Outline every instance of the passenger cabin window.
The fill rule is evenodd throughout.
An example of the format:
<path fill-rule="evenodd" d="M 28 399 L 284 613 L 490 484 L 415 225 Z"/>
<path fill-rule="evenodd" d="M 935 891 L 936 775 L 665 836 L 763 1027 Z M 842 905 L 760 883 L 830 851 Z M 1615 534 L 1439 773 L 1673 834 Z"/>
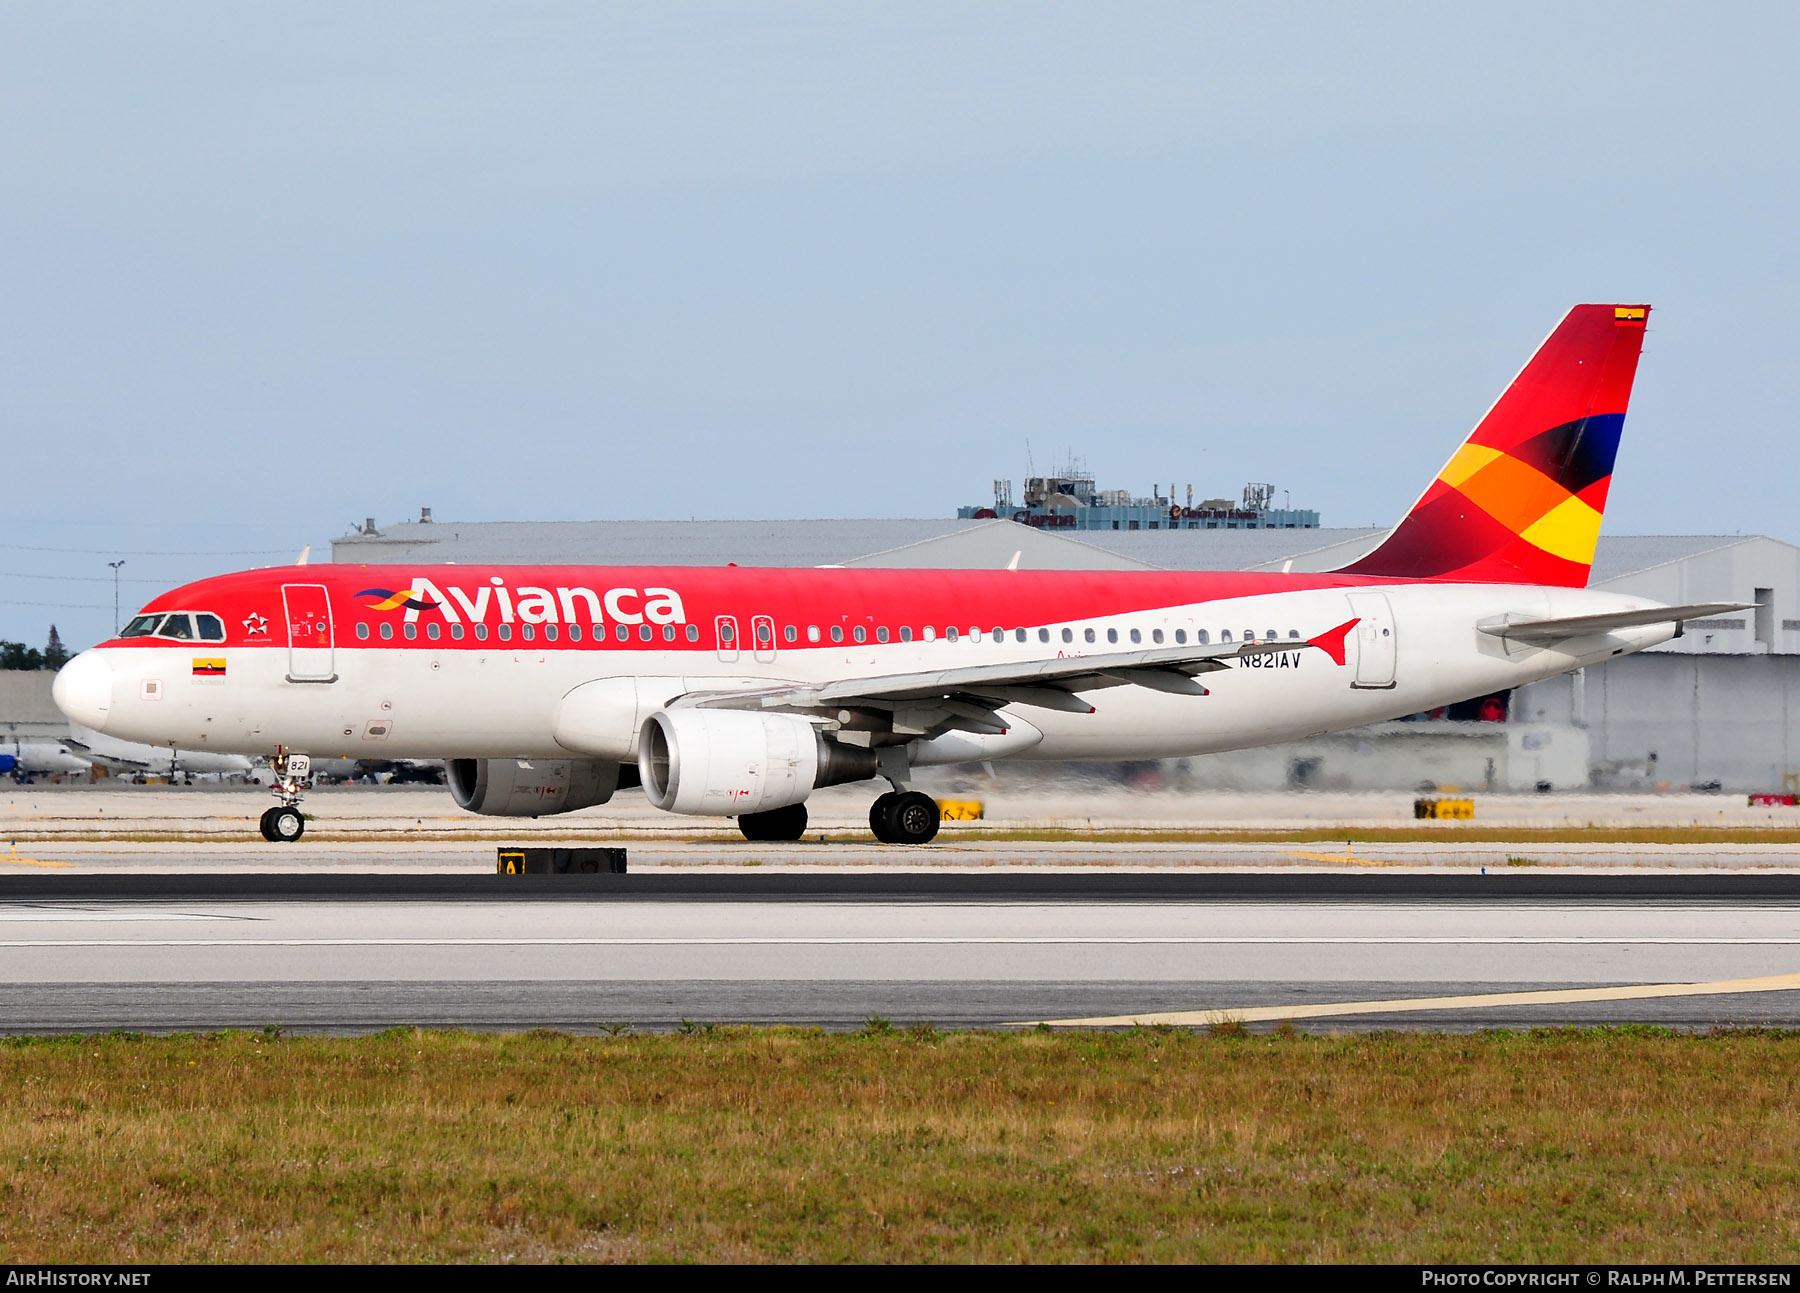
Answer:
<path fill-rule="evenodd" d="M 580 625 L 572 624 L 567 627 L 567 637 L 570 642 L 580 642 L 582 639 L 582 630 Z"/>
<path fill-rule="evenodd" d="M 1118 632 L 1116 628 L 1109 628 L 1107 631 L 1107 642 L 1116 644 L 1118 641 Z"/>
<path fill-rule="evenodd" d="M 474 635 L 477 641 L 486 641 L 488 636 L 488 627 L 484 624 L 478 624 L 474 626 Z"/>
<path fill-rule="evenodd" d="M 521 640 L 530 641 L 534 640 L 534 629 L 532 625 L 528 624 L 523 624 L 520 629 Z"/>
<path fill-rule="evenodd" d="M 644 624 L 639 626 L 639 637 L 641 641 L 648 642 L 652 640 L 653 632 L 652 626 L 648 624 Z"/>
<path fill-rule="evenodd" d="M 876 638 L 878 642 L 885 643 L 889 641 L 889 632 L 888 628 L 884 626 L 879 626 L 876 631 Z"/>
<path fill-rule="evenodd" d="M 1091 627 L 1084 629 L 1084 641 L 1090 644 L 1096 642 L 1096 631 Z"/>
<path fill-rule="evenodd" d="M 464 637 L 465 633 L 464 627 L 459 623 L 451 625 L 451 636 L 453 640 L 461 641 Z"/>
<path fill-rule="evenodd" d="M 1129 636 L 1130 640 L 1133 644 L 1137 644 L 1141 643 L 1141 634 L 1140 630 L 1134 628 L 1129 631 Z"/>
<path fill-rule="evenodd" d="M 1164 640 L 1164 635 L 1163 630 L 1159 629 L 1152 630 L 1152 641 L 1156 644 L 1161 644 Z"/>
<path fill-rule="evenodd" d="M 755 627 L 755 634 L 758 644 L 766 646 L 772 644 L 773 638 L 771 625 L 766 622 L 756 622 Z M 669 636 L 673 636 L 672 629 Z"/>
<path fill-rule="evenodd" d="M 503 623 L 498 625 L 496 630 L 497 636 L 499 641 L 510 641 L 512 632 L 511 626 Z M 388 626 L 384 625 L 384 629 Z"/>
<path fill-rule="evenodd" d="M 685 635 L 690 644 L 699 641 L 699 630 L 697 625 L 689 623 L 686 627 Z"/>
<path fill-rule="evenodd" d="M 1205 630 L 1197 630 L 1195 634 L 1195 640 L 1198 645 L 1209 645 L 1209 633 Z"/>
<path fill-rule="evenodd" d="M 832 625 L 830 632 L 831 640 L 835 643 L 840 643 L 844 640 L 843 630 L 841 625 Z"/>
<path fill-rule="evenodd" d="M 1229 643 L 1233 641 L 1231 631 L 1227 630 L 1223 630 L 1221 633 L 1221 643 Z"/>
<path fill-rule="evenodd" d="M 543 629 L 544 639 L 550 642 L 554 642 L 558 640 L 559 634 L 558 626 L 553 624 L 544 624 Z"/>
<path fill-rule="evenodd" d="M 790 625 L 784 626 L 783 633 L 785 643 L 794 644 L 797 640 L 798 634 L 795 626 Z"/>
<path fill-rule="evenodd" d="M 816 643 L 820 641 L 821 635 L 818 625 L 808 625 L 806 632 L 807 640 L 812 643 Z"/>
<path fill-rule="evenodd" d="M 667 642 L 672 642 L 676 640 L 677 634 L 674 624 L 663 625 L 662 637 Z"/>
<path fill-rule="evenodd" d="M 380 625 L 380 636 L 385 640 L 391 640 L 393 636 L 393 626 L 391 622 L 385 622 Z"/>
<path fill-rule="evenodd" d="M 435 641 L 440 639 L 441 635 L 441 626 L 435 622 L 429 622 L 426 627 L 427 637 L 431 640 Z"/>
<path fill-rule="evenodd" d="M 621 624 L 616 626 L 615 635 L 618 642 L 625 642 L 629 640 L 630 634 L 629 626 Z"/>
<path fill-rule="evenodd" d="M 957 627 L 951 626 L 946 629 L 945 635 L 945 639 L 950 642 L 956 642 L 960 636 Z"/>
<path fill-rule="evenodd" d="M 1068 627 L 1064 627 L 1061 631 L 1061 639 L 1064 644 L 1072 643 L 1073 639 L 1073 633 L 1072 629 Z"/>
<path fill-rule="evenodd" d="M 1027 639 L 1027 631 L 1023 628 L 1019 628 L 1015 630 L 1015 640 L 1019 642 L 1025 642 Z"/>
<path fill-rule="evenodd" d="M 367 640 L 370 636 L 370 626 L 366 623 L 358 623 L 356 627 L 356 636 L 361 640 Z"/>
<path fill-rule="evenodd" d="M 903 643 L 908 643 L 912 641 L 912 629 L 908 626 L 902 626 L 899 631 L 899 640 Z"/>
<path fill-rule="evenodd" d="M 856 625 L 853 630 L 853 636 L 856 643 L 865 643 L 867 638 L 866 628 L 861 625 Z"/>
<path fill-rule="evenodd" d="M 414 623 L 405 623 L 403 626 L 403 634 L 406 639 L 413 640 L 417 638 L 417 625 Z"/>
<path fill-rule="evenodd" d="M 1187 631 L 1184 629 L 1178 629 L 1174 631 L 1174 639 L 1177 644 L 1185 644 L 1187 640 Z"/>

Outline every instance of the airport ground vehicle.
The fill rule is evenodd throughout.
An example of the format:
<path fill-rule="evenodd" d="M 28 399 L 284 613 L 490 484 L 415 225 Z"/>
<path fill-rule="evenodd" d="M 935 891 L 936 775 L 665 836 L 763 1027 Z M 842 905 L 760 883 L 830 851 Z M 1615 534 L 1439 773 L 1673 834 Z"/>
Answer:
<path fill-rule="evenodd" d="M 1727 610 L 1719 605 L 1673 607 L 1585 589 L 1648 315 L 1645 306 L 1579 305 L 1567 314 L 1392 533 L 1366 557 L 1332 573 L 1071 572 L 608 567 L 288 567 L 217 576 L 157 597 L 117 638 L 83 654 L 57 677 L 56 702 L 85 726 L 155 744 L 272 755 L 280 803 L 263 819 L 265 837 L 295 839 L 303 828 L 297 804 L 313 756 L 445 758 L 455 801 L 474 813 L 536 816 L 596 805 L 635 785 L 668 812 L 734 817 L 750 839 L 797 839 L 815 788 L 885 779 L 869 820 L 884 842 L 927 842 L 937 830 L 936 804 L 908 786 L 913 768 L 991 759 L 1136 759 L 1230 750 L 1361 725 L 1524 684 L 1668 640 L 1683 620 Z"/>

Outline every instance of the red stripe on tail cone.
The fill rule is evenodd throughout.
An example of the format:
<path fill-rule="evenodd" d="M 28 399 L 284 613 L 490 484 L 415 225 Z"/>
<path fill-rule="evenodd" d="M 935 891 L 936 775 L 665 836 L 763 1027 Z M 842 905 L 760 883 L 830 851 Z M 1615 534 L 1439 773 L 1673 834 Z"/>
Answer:
<path fill-rule="evenodd" d="M 1324 651 L 1334 664 L 1341 667 L 1346 664 L 1346 639 L 1349 632 L 1360 620 L 1359 616 L 1343 623 L 1315 637 L 1308 640 L 1308 644 Z"/>

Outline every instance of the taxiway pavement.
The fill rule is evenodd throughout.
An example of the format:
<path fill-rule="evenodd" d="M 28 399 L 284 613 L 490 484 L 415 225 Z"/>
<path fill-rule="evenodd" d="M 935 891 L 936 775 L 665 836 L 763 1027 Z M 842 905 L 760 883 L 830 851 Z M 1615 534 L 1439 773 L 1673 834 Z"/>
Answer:
<path fill-rule="evenodd" d="M 1722 870 L 1612 874 L 1558 872 L 1262 871 L 1070 868 L 892 869 L 659 870 L 616 877 L 208 872 L 166 876 L 51 869 L 0 873 L 0 1027 L 13 1032 L 284 1027 L 347 1033 L 408 1024 L 486 1028 L 672 1028 L 684 1021 L 858 1026 L 871 1016 L 943 1026 L 1000 1026 L 1044 1021 L 1127 1027 L 1134 1020 L 1197 1024 L 1238 1017 L 1263 1027 L 1291 1017 L 1307 1028 L 1468 1027 L 1613 1022 L 1800 1025 L 1800 875 Z"/>

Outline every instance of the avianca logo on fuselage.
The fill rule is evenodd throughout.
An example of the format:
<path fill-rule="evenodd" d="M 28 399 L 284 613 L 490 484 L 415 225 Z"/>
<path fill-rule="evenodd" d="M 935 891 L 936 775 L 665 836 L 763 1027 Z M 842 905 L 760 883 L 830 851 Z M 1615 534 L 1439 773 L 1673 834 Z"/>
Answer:
<path fill-rule="evenodd" d="M 437 608 L 437 603 L 419 599 L 416 589 L 393 590 L 378 588 L 360 590 L 355 596 L 359 598 L 372 599 L 368 603 L 370 609 L 380 611 L 391 610 L 403 606 L 411 610 L 428 610 Z"/>
<path fill-rule="evenodd" d="M 681 596 L 669 587 L 613 588 L 601 593 L 587 587 L 555 587 L 521 586 L 514 590 L 497 575 L 470 593 L 460 586 L 447 584 L 441 588 L 428 578 L 412 578 L 403 601 L 400 594 L 389 594 L 374 609 L 391 609 L 405 605 L 405 621 L 417 621 L 421 610 L 439 612 L 449 623 L 485 623 L 493 611 L 501 623 L 564 624 L 682 624 L 687 622 Z"/>

